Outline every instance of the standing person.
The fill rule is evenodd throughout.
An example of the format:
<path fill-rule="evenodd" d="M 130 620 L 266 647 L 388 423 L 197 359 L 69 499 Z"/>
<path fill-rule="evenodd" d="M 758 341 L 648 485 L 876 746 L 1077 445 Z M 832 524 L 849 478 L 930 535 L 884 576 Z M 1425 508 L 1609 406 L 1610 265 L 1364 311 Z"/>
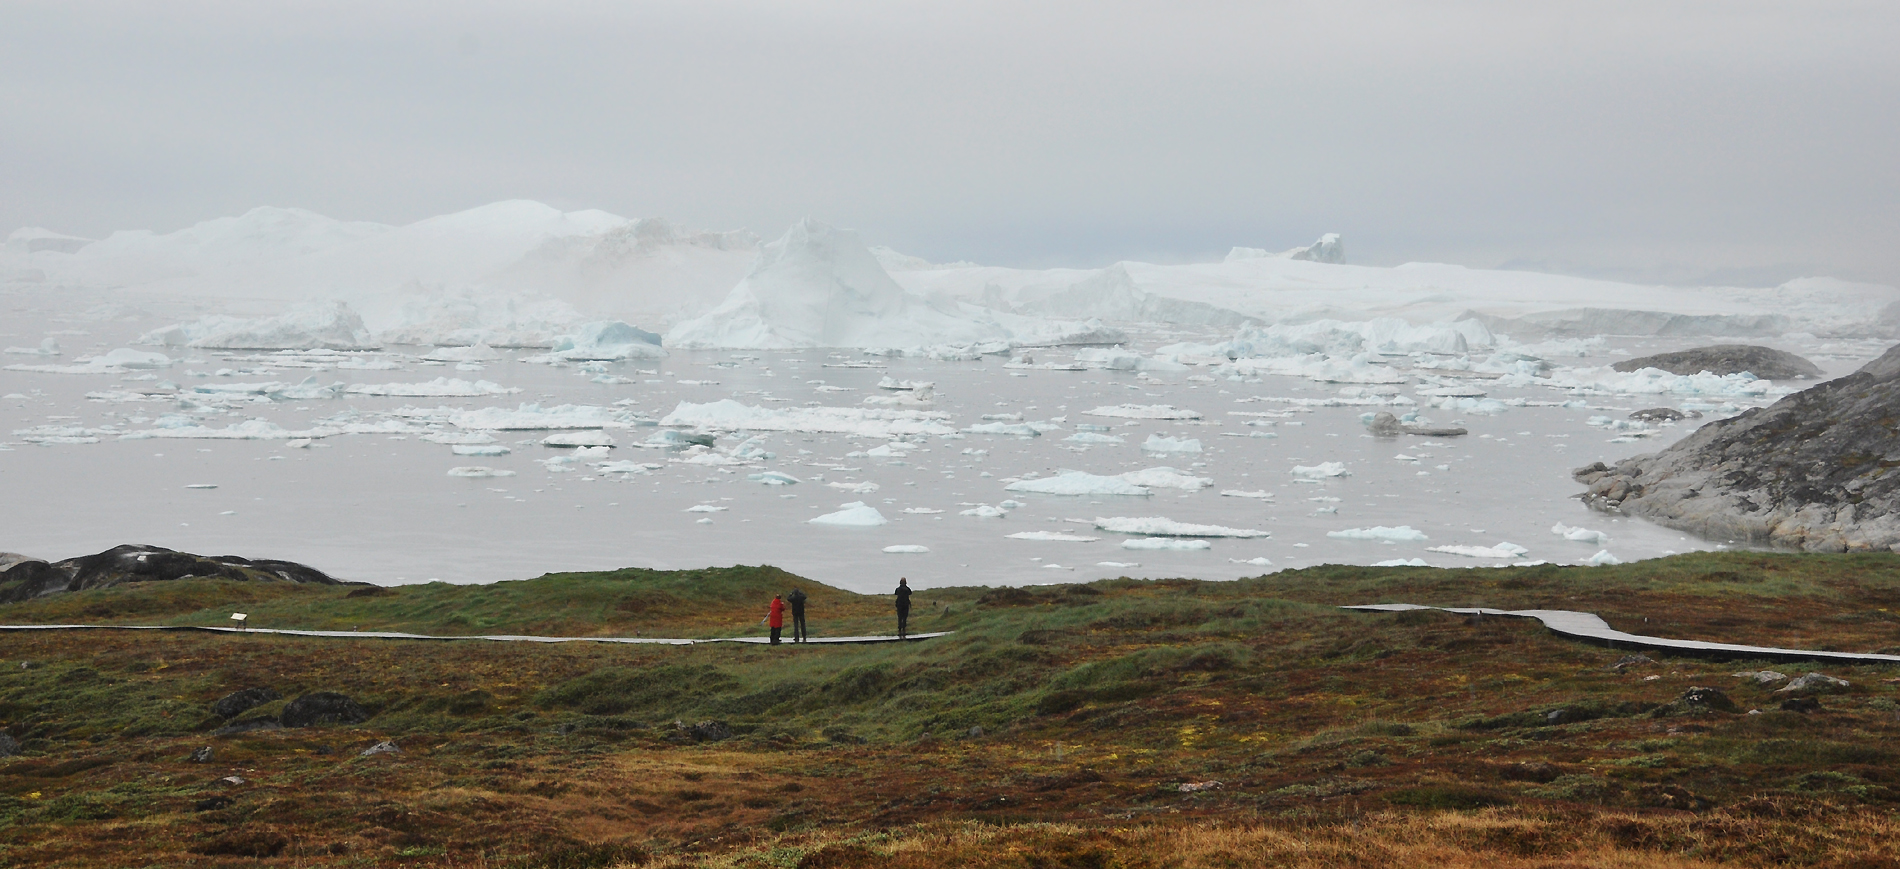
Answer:
<path fill-rule="evenodd" d="M 805 605 L 808 598 L 802 590 L 795 588 L 785 597 L 790 606 L 793 623 L 794 642 L 802 643 L 807 641 Z"/>
<path fill-rule="evenodd" d="M 780 595 L 775 595 L 770 605 L 767 622 L 770 629 L 770 644 L 779 644 L 781 640 L 781 633 L 784 623 L 784 615 L 785 604 Z"/>
<path fill-rule="evenodd" d="M 895 592 L 899 639 L 907 637 L 907 625 L 910 607 L 911 590 L 908 586 L 906 578 L 900 578 L 899 584 Z"/>

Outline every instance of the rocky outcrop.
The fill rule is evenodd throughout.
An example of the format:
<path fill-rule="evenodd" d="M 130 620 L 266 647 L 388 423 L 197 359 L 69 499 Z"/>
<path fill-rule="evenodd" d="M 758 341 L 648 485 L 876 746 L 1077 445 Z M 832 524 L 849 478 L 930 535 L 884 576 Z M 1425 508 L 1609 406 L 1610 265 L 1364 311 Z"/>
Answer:
<path fill-rule="evenodd" d="M 1621 361 L 1611 365 L 1616 372 L 1632 372 L 1647 368 L 1656 368 L 1673 374 L 1687 376 L 1705 371 L 1719 375 L 1730 375 L 1746 372 L 1766 380 L 1811 379 L 1823 375 L 1822 370 L 1812 362 L 1795 354 L 1758 345 L 1721 344 Z"/>
<path fill-rule="evenodd" d="M 370 717 L 368 712 L 346 695 L 334 692 L 315 692 L 300 696 L 285 706 L 278 719 L 282 726 L 288 728 L 299 728 L 325 724 L 355 724 L 364 722 Z"/>
<path fill-rule="evenodd" d="M 196 578 L 218 578 L 239 581 L 308 583 L 332 585 L 344 583 L 313 568 L 293 562 L 263 559 L 255 560 L 234 556 L 201 556 L 148 545 L 122 545 L 101 553 L 51 563 L 37 560 L 22 560 L 0 570 L 0 604 L 14 603 L 45 595 L 131 583 Z"/>
<path fill-rule="evenodd" d="M 1772 405 L 1708 424 L 1663 452 L 1637 456 L 1609 466 L 1599 462 L 1573 472 L 1576 479 L 1590 488 L 1579 497 L 1595 510 L 1644 518 L 1709 537 L 1815 551 L 1900 550 L 1900 419 L 1900 345 L 1852 374 L 1790 395 Z"/>

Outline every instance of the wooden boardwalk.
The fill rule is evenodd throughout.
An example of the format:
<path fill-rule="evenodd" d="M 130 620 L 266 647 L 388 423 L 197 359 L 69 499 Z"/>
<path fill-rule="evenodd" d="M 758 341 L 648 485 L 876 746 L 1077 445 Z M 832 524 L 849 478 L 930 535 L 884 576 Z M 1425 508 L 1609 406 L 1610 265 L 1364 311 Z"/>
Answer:
<path fill-rule="evenodd" d="M 687 646 L 708 643 L 770 644 L 767 637 L 692 638 L 606 637 L 557 637 L 518 635 L 457 635 L 449 636 L 380 631 L 332 631 L 202 626 L 49 624 L 45 625 L 0 625 L 0 631 L 113 630 L 196 631 L 246 635 L 252 634 L 329 638 L 408 640 L 475 640 L 534 643 L 601 643 Z M 861 644 L 921 641 L 947 635 L 954 632 L 912 633 L 905 637 L 885 636 L 812 637 L 808 643 L 793 643 L 787 638 L 780 645 Z"/>
<path fill-rule="evenodd" d="M 1781 661 L 1825 661 L 1859 664 L 1900 664 L 1900 655 L 1807 650 L 1665 638 L 1633 634 L 1613 629 L 1600 617 L 1592 613 L 1557 610 L 1503 610 L 1487 608 L 1435 607 L 1399 603 L 1347 606 L 1341 608 L 1365 611 L 1396 612 L 1415 610 L 1439 610 L 1458 614 L 1538 619 L 1549 630 L 1558 635 L 1619 649 L 1659 651 L 1691 656 L 1725 659 L 1767 659 Z"/>

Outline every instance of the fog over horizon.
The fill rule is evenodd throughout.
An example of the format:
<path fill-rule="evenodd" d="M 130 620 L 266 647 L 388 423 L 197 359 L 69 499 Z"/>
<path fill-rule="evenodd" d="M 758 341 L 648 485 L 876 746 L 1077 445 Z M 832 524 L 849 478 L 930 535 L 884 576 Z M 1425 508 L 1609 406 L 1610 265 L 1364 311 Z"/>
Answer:
<path fill-rule="evenodd" d="M 290 10 L 207 3 L 15 5 L 1 34 L 0 232 L 27 225 L 95 238 L 123 228 L 168 231 L 264 205 L 304 208 L 341 219 L 400 224 L 511 198 L 774 236 L 806 214 L 861 230 L 866 241 L 928 258 L 1020 266 L 1099 266 L 1123 258 L 1167 263 L 1217 258 L 1234 244 L 1285 249 L 1340 231 L 1355 263 L 1433 261 L 1669 283 L 1762 286 L 1809 274 L 1900 284 L 1894 141 L 1900 62 L 1888 47 L 1900 10 L 1875 3 L 1598 4 L 1585 13 L 1486 2 L 1420 7 L 1367 3 L 1201 4 L 1160 10 L 1119 3 L 1033 5 L 651 3 L 634 8 L 335 4 Z"/>

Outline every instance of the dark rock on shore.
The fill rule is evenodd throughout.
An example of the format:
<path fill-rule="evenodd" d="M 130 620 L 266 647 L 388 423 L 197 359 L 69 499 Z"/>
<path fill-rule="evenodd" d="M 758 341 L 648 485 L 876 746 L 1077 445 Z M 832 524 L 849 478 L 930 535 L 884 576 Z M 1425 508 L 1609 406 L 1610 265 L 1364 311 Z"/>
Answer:
<path fill-rule="evenodd" d="M 290 728 L 308 727 L 319 724 L 357 724 L 368 720 L 369 714 L 348 696 L 334 692 L 316 692 L 298 697 L 285 706 L 279 718 L 281 725 Z"/>
<path fill-rule="evenodd" d="M 4 732 L 0 732 L 0 758 L 9 757 L 18 753 L 21 745 L 9 734 Z"/>
<path fill-rule="evenodd" d="M 1572 476 L 1589 487 L 1580 497 L 1592 509 L 1643 518 L 1710 537 L 1825 552 L 1900 549 L 1900 445 L 1900 345 L 1853 373 L 1787 396 L 1773 405 L 1707 424 L 1663 452 L 1632 457 L 1611 467 L 1600 462 L 1576 470 Z"/>
<path fill-rule="evenodd" d="M 228 556 L 202 556 L 149 545 L 122 545 L 100 553 L 51 563 L 34 559 L 20 560 L 0 570 L 0 604 L 20 602 L 48 594 L 116 586 L 127 583 L 197 578 L 214 578 L 252 582 L 285 582 L 333 585 L 344 583 L 318 570 L 295 562 Z"/>
<path fill-rule="evenodd" d="M 280 699 L 282 695 L 272 688 L 266 687 L 254 687 L 234 692 L 224 697 L 213 704 L 211 712 L 219 717 L 228 719 L 233 718 L 254 707 Z"/>
<path fill-rule="evenodd" d="M 1685 412 L 1672 408 L 1659 407 L 1636 410 L 1630 413 L 1628 419 L 1645 422 L 1671 422 L 1694 418 L 1700 418 L 1703 414 L 1699 411 L 1691 411 Z"/>
<path fill-rule="evenodd" d="M 1795 354 L 1757 345 L 1723 344 L 1696 348 L 1621 361 L 1612 365 L 1613 371 L 1630 372 L 1646 368 L 1656 368 L 1676 375 L 1692 375 L 1706 371 L 1720 376 L 1748 372 L 1759 378 L 1768 380 L 1809 379 L 1821 376 L 1823 371 L 1811 362 Z"/>

